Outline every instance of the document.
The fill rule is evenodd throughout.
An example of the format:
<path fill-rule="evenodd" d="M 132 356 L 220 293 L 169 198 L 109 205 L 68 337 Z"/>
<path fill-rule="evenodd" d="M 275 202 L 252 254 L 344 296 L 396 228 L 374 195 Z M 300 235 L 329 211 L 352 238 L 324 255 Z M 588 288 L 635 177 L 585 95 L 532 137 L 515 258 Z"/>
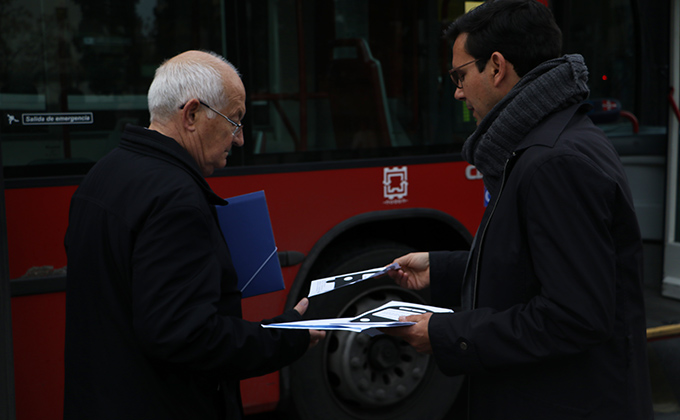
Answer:
<path fill-rule="evenodd" d="M 381 276 L 385 274 L 390 270 L 395 270 L 401 268 L 397 262 L 385 267 L 376 268 L 358 272 L 333 276 L 312 281 L 310 285 L 310 291 L 308 297 L 310 297 L 329 292 L 333 290 L 365 280 Z"/>
<path fill-rule="evenodd" d="M 299 321 L 283 323 L 263 324 L 263 328 L 330 330 L 360 332 L 374 328 L 383 328 L 398 327 L 414 325 L 414 322 L 407 322 L 399 321 L 399 316 L 406 316 L 424 314 L 429 312 L 436 313 L 453 313 L 451 309 L 432 306 L 408 302 L 395 301 L 391 301 L 379 307 L 354 317 L 329 319 Z"/>
<path fill-rule="evenodd" d="M 264 191 L 260 191 L 226 199 L 228 204 L 224 206 L 216 206 L 220 227 L 231 254 L 233 264 L 238 276 L 238 286 L 243 298 L 267 293 L 284 289 L 284 283 Z"/>

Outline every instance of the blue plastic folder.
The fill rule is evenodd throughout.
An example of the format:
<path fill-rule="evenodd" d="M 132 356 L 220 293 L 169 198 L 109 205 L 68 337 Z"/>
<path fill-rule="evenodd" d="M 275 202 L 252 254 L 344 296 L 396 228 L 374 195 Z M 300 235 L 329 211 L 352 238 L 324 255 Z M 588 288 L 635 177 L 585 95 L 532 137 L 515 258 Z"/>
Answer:
<path fill-rule="evenodd" d="M 233 263 L 238 276 L 238 286 L 243 298 L 254 296 L 284 289 L 284 283 L 265 197 L 264 191 L 251 193 L 226 199 L 229 205 L 216 207 L 219 223 L 223 234 L 230 251 Z"/>

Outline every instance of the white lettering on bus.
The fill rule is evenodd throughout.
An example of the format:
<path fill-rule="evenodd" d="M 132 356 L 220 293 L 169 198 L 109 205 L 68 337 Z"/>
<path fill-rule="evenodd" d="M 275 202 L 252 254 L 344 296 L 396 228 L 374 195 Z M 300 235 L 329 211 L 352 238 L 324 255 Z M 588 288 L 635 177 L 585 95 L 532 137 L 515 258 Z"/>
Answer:
<path fill-rule="evenodd" d="M 467 179 L 470 180 L 474 180 L 481 179 L 483 178 L 482 174 L 478 171 L 476 167 L 472 165 L 468 165 L 466 168 L 465 173 Z"/>

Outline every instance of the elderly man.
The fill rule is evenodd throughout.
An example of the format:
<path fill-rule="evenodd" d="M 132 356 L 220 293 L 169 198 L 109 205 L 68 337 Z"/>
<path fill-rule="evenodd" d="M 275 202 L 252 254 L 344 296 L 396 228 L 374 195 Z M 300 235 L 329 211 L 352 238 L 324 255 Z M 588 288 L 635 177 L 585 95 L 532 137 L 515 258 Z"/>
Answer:
<path fill-rule="evenodd" d="M 149 128 L 127 126 L 118 147 L 94 166 L 73 196 L 65 242 L 68 259 L 64 419 L 237 419 L 242 417 L 238 379 L 269 373 L 295 360 L 323 336 L 323 332 L 264 329 L 259 324 L 241 319 L 241 298 L 229 252 L 218 226 L 214 206 L 226 203 L 212 192 L 204 177 L 225 166 L 231 147 L 243 145 L 242 119 L 245 113 L 245 89 L 235 68 L 224 59 L 208 52 L 188 51 L 169 60 L 159 67 L 148 94 L 151 123 Z M 293 309 L 276 318 L 276 322 L 299 319 L 309 303 L 305 298 Z"/>
<path fill-rule="evenodd" d="M 642 245 L 628 182 L 617 154 L 606 136 L 591 123 L 581 102 L 588 97 L 587 70 L 581 55 L 561 55 L 561 34 L 548 8 L 534 0 L 499 0 L 485 3 L 454 22 L 446 33 L 453 46 L 451 77 L 456 86 L 455 98 L 465 101 L 479 125 L 463 146 L 463 156 L 482 173 L 491 198 L 470 252 L 414 253 L 397 259 L 403 269 L 391 274 L 401 285 L 416 289 L 431 286 L 432 296 L 440 306 L 462 301 L 462 312 L 410 317 L 416 326 L 386 332 L 399 335 L 421 351 L 431 353 L 444 374 L 469 374 L 469 419 L 600 419 L 639 420 L 652 418 L 651 396 L 647 365 L 644 308 L 642 288 Z"/>

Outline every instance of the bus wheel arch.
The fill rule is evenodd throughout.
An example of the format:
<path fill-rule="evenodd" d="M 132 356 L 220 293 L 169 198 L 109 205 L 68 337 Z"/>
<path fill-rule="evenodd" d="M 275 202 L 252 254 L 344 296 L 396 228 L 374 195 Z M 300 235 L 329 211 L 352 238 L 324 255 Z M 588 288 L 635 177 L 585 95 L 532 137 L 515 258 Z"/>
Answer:
<path fill-rule="evenodd" d="M 320 238 L 303 261 L 287 299 L 287 307 L 292 307 L 303 297 L 307 295 L 309 282 L 322 277 L 331 271 L 329 268 L 340 266 L 339 261 L 346 260 L 366 249 L 395 248 L 403 247 L 404 251 L 425 251 L 469 249 L 473 237 L 462 223 L 452 216 L 436 209 L 420 208 L 409 208 L 365 213 L 348 219 L 335 226 Z M 379 262 L 375 267 L 391 262 Z M 363 269 L 375 268 L 368 266 Z"/>
<path fill-rule="evenodd" d="M 364 334 L 329 332 L 326 339 L 287 369 L 283 386 L 284 393 L 290 396 L 297 413 L 303 419 L 319 418 L 322 412 L 325 418 L 341 420 L 347 419 L 416 418 L 426 406 L 429 411 L 429 418 L 441 418 L 450 408 L 461 386 L 462 378 L 445 377 L 436 367 L 433 357 L 418 354 L 403 342 L 386 336 L 369 337 Z M 398 256 L 414 251 L 468 249 L 472 236 L 456 219 L 439 211 L 428 209 L 408 209 L 361 215 L 342 223 L 327 233 L 309 254 L 296 280 L 296 288 L 289 293 L 289 304 L 307 295 L 309 280 L 376 267 L 389 263 Z M 307 315 L 311 318 L 343 317 L 356 315 L 391 300 L 405 300 L 423 303 L 429 302 L 429 290 L 416 292 L 397 287 L 390 278 L 386 277 L 336 291 L 331 295 L 321 295 L 313 298 Z M 378 397 L 363 396 L 367 385 L 377 393 Z M 395 356 L 387 362 L 383 357 L 391 354 Z"/>

